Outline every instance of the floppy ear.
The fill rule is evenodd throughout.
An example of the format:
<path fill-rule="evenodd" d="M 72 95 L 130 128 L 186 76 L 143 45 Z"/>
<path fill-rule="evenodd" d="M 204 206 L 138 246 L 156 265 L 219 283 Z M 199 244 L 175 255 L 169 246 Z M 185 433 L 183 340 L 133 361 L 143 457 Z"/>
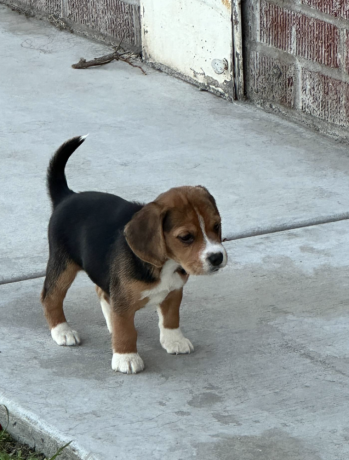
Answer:
<path fill-rule="evenodd" d="M 124 233 L 127 243 L 136 256 L 140 258 L 143 261 L 151 264 L 157 267 L 162 267 L 166 260 L 166 249 L 162 227 L 162 222 L 164 214 L 163 209 L 159 204 L 153 202 L 146 205 L 134 215 L 130 222 L 125 226 Z"/>

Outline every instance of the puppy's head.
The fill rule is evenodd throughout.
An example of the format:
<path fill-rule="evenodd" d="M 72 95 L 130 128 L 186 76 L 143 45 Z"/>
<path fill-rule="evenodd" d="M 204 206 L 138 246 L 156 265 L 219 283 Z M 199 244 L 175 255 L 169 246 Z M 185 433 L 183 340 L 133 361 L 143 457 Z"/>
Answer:
<path fill-rule="evenodd" d="M 221 240 L 221 219 L 214 199 L 205 187 L 198 186 L 196 187 L 182 187 L 174 188 L 162 194 L 154 201 L 144 206 L 132 219 L 126 226 L 124 231 L 127 242 L 131 249 L 140 259 L 160 268 L 168 259 L 174 259 L 189 275 L 197 275 L 214 273 L 227 264 L 227 255 Z"/>

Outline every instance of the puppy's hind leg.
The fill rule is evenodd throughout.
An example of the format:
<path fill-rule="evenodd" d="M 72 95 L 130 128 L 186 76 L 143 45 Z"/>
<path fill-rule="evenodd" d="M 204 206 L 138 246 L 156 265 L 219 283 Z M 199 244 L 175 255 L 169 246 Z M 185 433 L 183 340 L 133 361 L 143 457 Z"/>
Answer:
<path fill-rule="evenodd" d="M 75 345 L 80 343 L 80 339 L 78 333 L 69 326 L 64 315 L 63 304 L 64 299 L 68 290 L 75 278 L 77 273 L 81 268 L 70 260 L 62 260 L 62 257 L 56 258 L 50 256 L 47 267 L 46 276 L 43 289 L 41 296 L 41 301 L 43 305 L 45 316 L 49 326 L 53 340 L 59 345 Z"/>
<path fill-rule="evenodd" d="M 96 291 L 99 298 L 102 310 L 108 329 L 111 334 L 112 332 L 111 311 L 109 296 L 99 287 L 96 284 Z"/>

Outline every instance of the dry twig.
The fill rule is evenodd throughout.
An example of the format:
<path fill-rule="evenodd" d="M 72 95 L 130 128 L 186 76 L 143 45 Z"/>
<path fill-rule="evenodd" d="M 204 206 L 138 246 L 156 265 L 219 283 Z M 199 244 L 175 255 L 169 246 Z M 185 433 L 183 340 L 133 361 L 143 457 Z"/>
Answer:
<path fill-rule="evenodd" d="M 119 60 L 127 63 L 133 67 L 137 67 L 142 71 L 144 75 L 147 75 L 143 68 L 141 66 L 133 64 L 130 60 L 138 56 L 136 54 L 128 52 L 119 52 L 124 37 L 123 36 L 119 44 L 115 49 L 114 52 L 94 59 L 89 61 L 83 58 L 80 59 L 78 63 L 71 65 L 75 69 L 84 69 L 95 66 L 99 66 L 107 64 L 114 60 L 119 61 Z"/>
<path fill-rule="evenodd" d="M 89 61 L 83 58 L 80 59 L 78 63 L 71 65 L 75 69 L 84 69 L 95 66 L 99 66 L 107 64 L 114 60 L 119 61 L 119 60 L 127 63 L 133 67 L 137 67 L 142 71 L 144 75 L 147 75 L 143 68 L 141 66 L 131 63 L 131 59 L 137 56 L 130 53 L 124 52 L 126 53 L 119 53 L 117 50 L 112 53 L 99 57 Z"/>

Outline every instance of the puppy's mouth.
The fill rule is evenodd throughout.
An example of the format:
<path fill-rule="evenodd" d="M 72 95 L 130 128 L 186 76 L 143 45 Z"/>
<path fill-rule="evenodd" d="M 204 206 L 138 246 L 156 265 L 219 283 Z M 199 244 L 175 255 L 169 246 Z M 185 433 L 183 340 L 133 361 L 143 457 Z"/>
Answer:
<path fill-rule="evenodd" d="M 223 267 L 213 267 L 211 268 L 209 273 L 216 273 Z"/>
<path fill-rule="evenodd" d="M 208 270 L 202 271 L 203 270 L 191 272 L 188 273 L 185 269 L 184 270 L 181 266 L 177 271 L 180 275 L 185 276 L 189 276 L 187 275 L 194 276 L 202 276 L 213 275 L 220 271 L 220 269 L 223 267 L 213 267 Z"/>
<path fill-rule="evenodd" d="M 182 276 L 186 276 L 191 275 L 195 276 L 212 275 L 217 273 L 225 266 L 220 266 L 216 267 L 212 266 L 207 270 L 203 271 L 200 270 L 200 271 L 189 272 L 185 270 L 182 266 L 180 266 L 174 271 L 176 272 Z"/>

